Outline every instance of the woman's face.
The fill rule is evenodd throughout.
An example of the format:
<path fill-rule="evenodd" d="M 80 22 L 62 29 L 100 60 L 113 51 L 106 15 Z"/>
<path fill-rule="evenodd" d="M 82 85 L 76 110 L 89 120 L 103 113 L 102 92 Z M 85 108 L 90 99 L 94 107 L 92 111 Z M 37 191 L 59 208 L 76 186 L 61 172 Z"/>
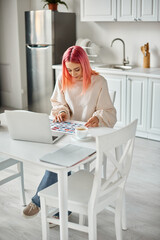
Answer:
<path fill-rule="evenodd" d="M 65 64 L 69 74 L 70 74 L 75 81 L 83 80 L 82 79 L 83 73 L 81 64 L 77 63 L 70 62 L 66 62 Z"/>

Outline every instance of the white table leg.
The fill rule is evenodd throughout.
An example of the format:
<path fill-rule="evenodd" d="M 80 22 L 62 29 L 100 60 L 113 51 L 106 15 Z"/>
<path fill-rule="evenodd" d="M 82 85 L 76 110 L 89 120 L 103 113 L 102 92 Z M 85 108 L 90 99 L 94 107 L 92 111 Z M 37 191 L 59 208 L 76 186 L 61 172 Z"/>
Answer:
<path fill-rule="evenodd" d="M 68 240 L 68 200 L 67 202 L 68 196 L 68 177 L 67 172 L 60 171 L 58 174 L 58 183 L 59 205 L 60 223 L 60 239 L 63 240 Z"/>

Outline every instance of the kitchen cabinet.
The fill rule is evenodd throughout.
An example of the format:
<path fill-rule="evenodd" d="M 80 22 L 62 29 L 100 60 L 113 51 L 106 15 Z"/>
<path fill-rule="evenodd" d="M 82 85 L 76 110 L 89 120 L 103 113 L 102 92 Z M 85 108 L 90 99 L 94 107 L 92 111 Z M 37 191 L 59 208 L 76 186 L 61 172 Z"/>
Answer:
<path fill-rule="evenodd" d="M 148 137 L 149 139 L 160 140 L 160 77 L 159 79 L 149 78 L 148 87 L 148 104 L 147 123 L 147 127 Z"/>
<path fill-rule="evenodd" d="M 138 0 L 137 5 L 138 3 L 137 10 L 137 20 L 140 21 L 158 21 L 158 0 Z"/>
<path fill-rule="evenodd" d="M 99 0 L 97 4 L 97 0 L 81 0 L 81 21 L 124 21 L 129 22 L 129 21 L 133 22 L 148 21 L 158 21 L 158 0 L 117 0 L 119 1 L 113 0 Z"/>
<path fill-rule="evenodd" d="M 137 1 L 135 0 L 120 0 L 118 1 L 117 2 L 117 21 L 136 21 L 137 13 Z"/>
<path fill-rule="evenodd" d="M 160 141 L 160 113 L 159 109 L 160 99 L 160 69 L 155 69 L 156 74 L 153 73 L 153 69 L 147 69 L 151 71 L 146 71 L 146 69 L 141 68 L 134 69 L 129 71 L 116 70 L 106 69 L 95 67 L 94 69 L 98 72 L 107 80 L 109 91 L 116 91 L 116 96 L 114 105 L 117 111 L 117 122 L 115 126 L 116 128 L 120 128 L 124 126 L 129 123 L 136 118 L 138 118 L 138 123 L 137 127 L 136 136 L 147 138 Z M 55 69 L 56 77 L 57 78 L 61 71 L 61 66 L 56 66 L 52 69 Z"/>
<path fill-rule="evenodd" d="M 118 1 L 117 2 L 117 21 L 139 21 L 137 22 L 144 21 L 157 21 L 158 19 L 158 0 L 120 0 Z"/>
<path fill-rule="evenodd" d="M 116 0 L 81 0 L 81 21 L 116 21 Z"/>
<path fill-rule="evenodd" d="M 131 76 L 127 76 L 127 108 L 126 115 L 127 119 L 126 120 L 128 125 L 131 121 L 132 121 L 137 118 L 138 120 L 136 136 L 145 137 L 147 137 L 147 98 L 148 100 L 147 91 L 147 81 L 146 77 L 139 77 Z"/>
<path fill-rule="evenodd" d="M 116 127 L 118 128 L 122 127 L 126 125 L 126 76 L 122 75 L 116 75 L 106 74 L 99 72 L 107 81 L 108 85 L 109 91 L 116 91 L 116 94 L 115 101 L 114 105 L 117 111 L 117 120 Z"/>

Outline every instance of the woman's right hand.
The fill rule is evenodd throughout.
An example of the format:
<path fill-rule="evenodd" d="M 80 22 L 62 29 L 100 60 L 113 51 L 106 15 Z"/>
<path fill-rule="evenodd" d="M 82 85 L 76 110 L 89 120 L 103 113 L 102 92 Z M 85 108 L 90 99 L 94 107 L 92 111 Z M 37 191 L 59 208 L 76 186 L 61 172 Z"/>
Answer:
<path fill-rule="evenodd" d="M 54 115 L 54 122 L 60 122 L 68 120 L 67 119 L 67 113 L 63 112 L 60 113 L 56 115 Z"/>
<path fill-rule="evenodd" d="M 98 127 L 99 123 L 99 121 L 98 117 L 94 116 L 90 118 L 89 118 L 86 124 L 84 125 L 88 128 L 89 127 Z"/>

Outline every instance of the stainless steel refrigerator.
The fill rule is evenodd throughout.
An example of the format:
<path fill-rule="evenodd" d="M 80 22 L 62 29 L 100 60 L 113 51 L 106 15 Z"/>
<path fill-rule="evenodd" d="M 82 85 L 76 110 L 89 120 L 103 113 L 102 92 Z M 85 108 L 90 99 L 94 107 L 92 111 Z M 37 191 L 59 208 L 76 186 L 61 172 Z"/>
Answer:
<path fill-rule="evenodd" d="M 54 86 L 54 76 L 52 68 L 52 64 L 60 64 L 62 59 L 62 55 L 67 48 L 75 44 L 76 40 L 76 18 L 75 13 L 66 13 L 48 10 L 40 10 L 36 11 L 29 11 L 25 12 L 25 20 L 26 42 L 27 73 L 28 100 L 29 106 L 33 106 L 32 110 L 45 112 L 45 102 L 47 101 L 50 107 L 50 99 Z"/>

